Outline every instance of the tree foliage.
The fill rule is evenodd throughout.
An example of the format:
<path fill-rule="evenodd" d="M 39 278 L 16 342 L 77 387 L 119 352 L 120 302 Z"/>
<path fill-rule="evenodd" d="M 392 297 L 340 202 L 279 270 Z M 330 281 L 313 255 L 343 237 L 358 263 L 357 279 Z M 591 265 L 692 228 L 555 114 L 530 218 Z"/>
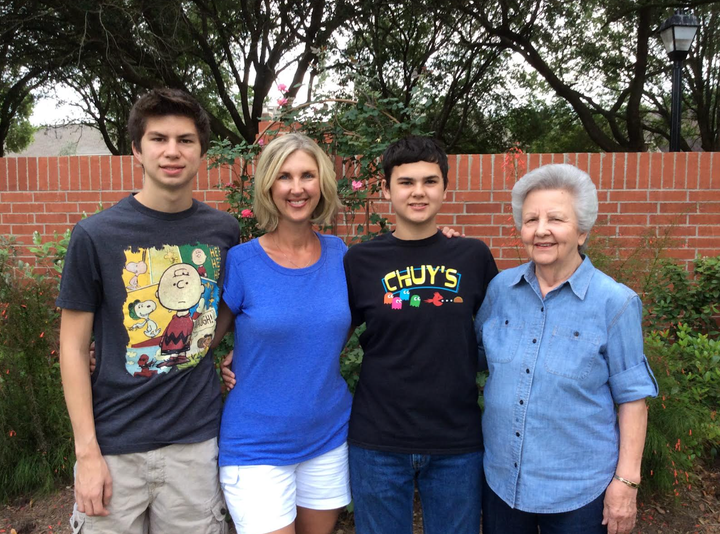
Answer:
<path fill-rule="evenodd" d="M 690 111 L 692 120 L 698 127 L 691 123 L 687 137 L 699 137 L 699 143 L 703 151 L 720 151 L 720 7 L 716 2 L 714 5 L 698 7 L 696 13 L 700 19 L 701 23 L 692 52 L 687 62 L 686 75 L 688 91 L 685 95 L 684 106 Z M 661 109 L 668 109 L 667 105 Z M 667 118 L 669 114 L 662 114 Z"/>
<path fill-rule="evenodd" d="M 254 140 L 266 98 L 280 72 L 293 71 L 293 83 L 289 91 L 289 98 L 295 97 L 307 73 L 318 60 L 318 53 L 345 18 L 343 1 L 326 0 L 260 0 L 239 2 L 227 0 L 27 0 L 27 9 L 37 12 L 32 39 L 43 39 L 66 60 L 54 78 L 73 87 L 81 98 L 83 107 L 103 134 L 114 153 L 129 152 L 128 140 L 123 138 L 122 127 L 127 121 L 127 113 L 137 93 L 159 85 L 184 89 L 198 98 L 209 111 L 213 133 L 234 142 Z M 26 27 L 14 6 L 3 11 L 3 21 Z M 34 62 L 41 69 L 42 60 Z"/>
<path fill-rule="evenodd" d="M 570 105 L 592 141 L 601 149 L 607 151 L 642 151 L 648 149 L 648 138 L 669 137 L 669 114 L 665 99 L 659 97 L 670 68 L 655 30 L 678 4 L 670 1 L 618 0 L 582 2 L 563 2 L 559 0 L 536 0 L 519 3 L 476 0 L 472 2 L 457 2 L 456 7 L 478 22 L 492 38 L 497 46 L 515 52 L 546 82 L 551 90 Z M 696 46 L 688 65 L 696 64 L 695 84 L 705 89 L 688 93 L 688 107 L 695 112 L 691 120 L 697 125 L 707 117 L 698 115 L 705 102 L 717 100 L 717 85 L 708 80 L 717 79 L 715 44 Z M 700 7 L 705 26 L 711 25 L 718 11 L 717 3 L 699 1 L 689 3 Z M 705 38 L 716 43 L 718 35 L 714 29 L 705 33 Z M 690 146 L 684 138 L 680 143 L 686 151 Z"/>
<path fill-rule="evenodd" d="M 4 141 L 3 151 L 17 153 L 22 151 L 33 141 L 35 130 L 29 120 L 33 110 L 34 102 L 34 96 L 28 95 L 23 101 L 16 111 L 7 131 Z"/>
<path fill-rule="evenodd" d="M 473 43 L 455 29 L 460 26 L 475 36 L 481 29 L 468 16 L 441 3 L 424 0 L 410 2 L 368 1 L 358 2 L 356 15 L 344 28 L 348 35 L 348 43 L 342 54 L 343 59 L 336 67 L 344 85 L 376 92 L 383 98 L 396 98 L 408 108 L 414 103 L 428 106 L 429 128 L 452 152 L 467 144 L 469 139 L 477 139 L 489 110 L 504 97 L 494 90 L 500 83 L 501 76 L 498 51 L 479 38 Z"/>
<path fill-rule="evenodd" d="M 181 88 L 196 96 L 209 111 L 214 135 L 235 144 L 254 141 L 268 96 L 280 78 L 291 81 L 284 95 L 292 105 L 320 96 L 354 99 L 365 93 L 399 100 L 407 108 L 427 106 L 428 129 L 453 152 L 498 152 L 532 131 L 537 138 L 525 141 L 527 149 L 566 150 L 641 151 L 665 147 L 669 138 L 670 66 L 656 30 L 678 5 L 674 0 L 618 0 L 497 2 L 488 0 L 403 0 L 243 0 L 0 0 L 0 19 L 5 47 L 4 79 L 20 82 L 14 94 L 20 95 L 48 81 L 72 86 L 80 99 L 80 106 L 116 155 L 131 151 L 124 129 L 132 102 L 142 92 L 157 85 Z M 720 2 L 691 0 L 688 4 L 703 22 L 686 65 L 682 149 L 720 149 L 720 24 Z M 17 98 L 1 95 L 0 138 L 19 105 Z"/>
<path fill-rule="evenodd" d="M 4 0 L 0 5 L 0 19 L 2 23 L 0 37 L 0 157 L 4 155 L 6 149 L 12 151 L 22 150 L 32 140 L 32 128 L 27 120 L 32 111 L 34 99 L 31 93 L 49 79 L 56 64 L 53 54 L 48 53 L 44 41 L 29 28 L 30 24 L 23 24 L 23 20 L 32 20 L 34 14 L 28 10 L 28 6 L 21 0 Z"/>

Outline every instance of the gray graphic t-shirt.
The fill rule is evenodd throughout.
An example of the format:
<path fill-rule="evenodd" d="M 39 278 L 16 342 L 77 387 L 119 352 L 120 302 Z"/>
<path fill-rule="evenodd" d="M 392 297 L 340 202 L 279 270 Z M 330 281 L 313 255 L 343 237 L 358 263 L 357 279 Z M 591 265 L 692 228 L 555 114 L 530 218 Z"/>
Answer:
<path fill-rule="evenodd" d="M 219 388 L 209 347 L 214 333 L 220 294 L 222 270 L 227 250 L 239 240 L 238 223 L 232 216 L 195 201 L 189 210 L 178 213 L 157 212 L 146 207 L 130 196 L 108 209 L 78 223 L 73 232 L 67 253 L 57 305 L 61 308 L 93 312 L 97 366 L 92 378 L 94 414 L 97 437 L 103 454 L 119 454 L 152 450 L 168 444 L 198 442 L 217 436 L 220 411 Z"/>

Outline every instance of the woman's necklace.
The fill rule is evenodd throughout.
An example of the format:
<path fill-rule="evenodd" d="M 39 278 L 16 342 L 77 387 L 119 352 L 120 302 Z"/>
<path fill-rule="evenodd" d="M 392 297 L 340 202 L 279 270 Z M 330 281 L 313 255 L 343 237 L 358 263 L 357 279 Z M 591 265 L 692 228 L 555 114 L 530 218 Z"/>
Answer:
<path fill-rule="evenodd" d="M 309 261 L 303 266 L 299 265 L 292 260 L 282 249 L 279 245 L 277 238 L 277 232 L 273 234 L 273 238 L 276 248 L 282 255 L 288 263 L 299 269 L 303 268 L 307 268 L 313 261 L 314 257 L 314 248 L 316 239 L 314 239 L 311 244 L 311 252 Z M 317 237 L 313 232 L 313 238 Z"/>

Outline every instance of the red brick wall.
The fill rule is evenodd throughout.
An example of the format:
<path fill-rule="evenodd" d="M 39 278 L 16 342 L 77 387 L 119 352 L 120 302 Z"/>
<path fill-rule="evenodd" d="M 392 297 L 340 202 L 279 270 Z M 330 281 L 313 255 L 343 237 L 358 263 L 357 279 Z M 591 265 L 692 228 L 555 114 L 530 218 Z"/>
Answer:
<path fill-rule="evenodd" d="M 697 255 L 720 255 L 720 153 L 630 153 L 625 154 L 568 154 L 464 155 L 450 156 L 450 183 L 446 202 L 439 218 L 439 224 L 453 226 L 467 235 L 483 239 L 491 248 L 501 268 L 517 265 L 519 258 L 511 223 L 510 190 L 516 179 L 537 166 L 553 162 L 571 163 L 589 172 L 599 190 L 600 216 L 594 233 L 612 236 L 619 247 L 633 249 L 642 233 L 653 231 L 661 234 L 669 230 L 676 244 L 668 255 L 689 261 Z M 34 230 L 48 237 L 72 226 L 84 212 L 92 214 L 101 202 L 106 208 L 132 191 L 138 190 L 142 183 L 141 169 L 130 156 L 70 156 L 49 158 L 0 158 L 0 235 L 15 235 L 21 243 L 29 244 Z M 230 180 L 230 169 L 210 170 L 202 168 L 197 178 L 195 198 L 225 210 L 224 195 L 214 186 Z M 386 202 L 373 203 L 374 210 L 383 211 L 388 209 Z M 348 229 L 341 222 L 338 233 L 343 234 Z M 353 222 L 353 227 L 363 220 L 360 214 Z"/>

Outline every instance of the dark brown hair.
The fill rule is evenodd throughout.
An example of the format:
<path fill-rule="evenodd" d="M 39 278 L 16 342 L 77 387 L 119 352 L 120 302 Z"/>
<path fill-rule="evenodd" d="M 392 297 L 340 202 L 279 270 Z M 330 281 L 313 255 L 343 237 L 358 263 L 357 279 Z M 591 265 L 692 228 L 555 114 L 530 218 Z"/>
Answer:
<path fill-rule="evenodd" d="M 141 152 L 141 140 L 145 132 L 148 118 L 172 115 L 187 117 L 193 120 L 198 133 L 202 155 L 206 153 L 209 145 L 210 131 L 210 123 L 208 115 L 199 103 L 189 94 L 179 89 L 163 88 L 156 88 L 141 96 L 135 103 L 130 112 L 128 123 L 128 132 L 133 145 L 137 151 Z"/>
<path fill-rule="evenodd" d="M 448 184 L 448 158 L 446 153 L 438 141 L 429 137 L 413 136 L 409 136 L 391 143 L 384 152 L 383 157 L 383 167 L 387 188 L 390 189 L 391 176 L 394 168 L 401 165 L 419 162 L 421 161 L 438 164 L 442 174 L 444 190 Z"/>

